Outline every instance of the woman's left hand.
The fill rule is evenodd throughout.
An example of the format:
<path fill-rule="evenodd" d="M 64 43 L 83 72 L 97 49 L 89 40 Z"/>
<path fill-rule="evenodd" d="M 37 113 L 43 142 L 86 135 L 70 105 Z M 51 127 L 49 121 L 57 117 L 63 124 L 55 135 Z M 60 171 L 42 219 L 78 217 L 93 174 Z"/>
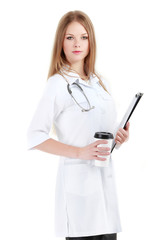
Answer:
<path fill-rule="evenodd" d="M 131 123 L 127 122 L 126 127 L 125 129 L 121 128 L 118 130 L 115 138 L 115 142 L 120 145 L 121 144 L 122 144 L 128 140 L 129 138 L 129 130 L 130 124 Z"/>

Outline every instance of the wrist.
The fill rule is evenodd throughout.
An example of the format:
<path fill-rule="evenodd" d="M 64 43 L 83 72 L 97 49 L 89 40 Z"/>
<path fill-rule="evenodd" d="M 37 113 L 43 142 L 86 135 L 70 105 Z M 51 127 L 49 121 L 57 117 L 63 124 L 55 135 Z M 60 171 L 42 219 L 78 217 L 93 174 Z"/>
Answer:
<path fill-rule="evenodd" d="M 82 148 L 81 147 L 77 147 L 76 152 L 76 158 L 79 159 L 81 158 L 81 152 Z"/>

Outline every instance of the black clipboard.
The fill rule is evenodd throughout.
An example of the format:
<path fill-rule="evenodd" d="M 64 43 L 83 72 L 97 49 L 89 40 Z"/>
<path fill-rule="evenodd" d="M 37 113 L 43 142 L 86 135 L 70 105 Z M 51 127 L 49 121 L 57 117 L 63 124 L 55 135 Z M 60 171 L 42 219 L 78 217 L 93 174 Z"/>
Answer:
<path fill-rule="evenodd" d="M 119 128 L 121 128 L 125 129 L 126 125 L 134 111 L 136 107 L 143 95 L 143 93 L 137 93 L 134 97 L 130 105 L 129 106 L 129 107 L 126 112 L 121 122 L 120 123 Z M 116 145 L 115 141 L 113 141 L 111 152 L 112 153 Z"/>

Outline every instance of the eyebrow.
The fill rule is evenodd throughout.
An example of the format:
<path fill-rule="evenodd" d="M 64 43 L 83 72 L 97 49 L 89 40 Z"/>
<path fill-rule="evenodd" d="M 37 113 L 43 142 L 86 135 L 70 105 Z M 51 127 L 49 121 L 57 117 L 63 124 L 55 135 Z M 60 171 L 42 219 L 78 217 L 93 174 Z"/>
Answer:
<path fill-rule="evenodd" d="M 74 37 L 74 34 L 72 34 L 69 33 L 65 35 L 73 35 Z M 85 34 L 89 35 L 87 33 L 84 33 L 80 35 L 87 35 Z"/>

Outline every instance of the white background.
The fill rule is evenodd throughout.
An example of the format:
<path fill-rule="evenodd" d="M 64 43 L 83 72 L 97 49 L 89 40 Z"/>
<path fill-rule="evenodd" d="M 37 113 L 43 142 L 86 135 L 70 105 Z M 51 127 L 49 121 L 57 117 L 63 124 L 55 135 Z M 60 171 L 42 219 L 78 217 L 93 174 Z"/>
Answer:
<path fill-rule="evenodd" d="M 59 19 L 67 12 L 73 10 L 81 10 L 87 13 L 94 24 L 97 42 L 97 55 L 96 68 L 110 83 L 117 106 L 119 120 L 136 92 L 142 91 L 144 95 L 131 120 L 130 140 L 119 149 L 114 152 L 113 157 L 115 165 L 117 187 L 123 232 L 117 235 L 119 240 L 160 239 L 159 224 L 160 209 L 159 205 L 160 201 L 159 189 L 160 177 L 159 135 L 160 131 L 159 97 L 160 63 L 160 8 L 157 1 L 127 0 L 72 1 L 31 0 L 25 1 L 20 0 L 10 1 L 5 0 L 0 2 L 0 81 L 0 106 L 1 118 L 0 131 L 1 135 L 0 178 L 0 239 L 33 240 L 46 240 L 57 239 L 54 234 L 54 192 L 58 162 L 58 157 L 38 151 L 27 151 L 26 138 L 26 132 L 43 90 L 46 82 L 55 32 Z"/>

